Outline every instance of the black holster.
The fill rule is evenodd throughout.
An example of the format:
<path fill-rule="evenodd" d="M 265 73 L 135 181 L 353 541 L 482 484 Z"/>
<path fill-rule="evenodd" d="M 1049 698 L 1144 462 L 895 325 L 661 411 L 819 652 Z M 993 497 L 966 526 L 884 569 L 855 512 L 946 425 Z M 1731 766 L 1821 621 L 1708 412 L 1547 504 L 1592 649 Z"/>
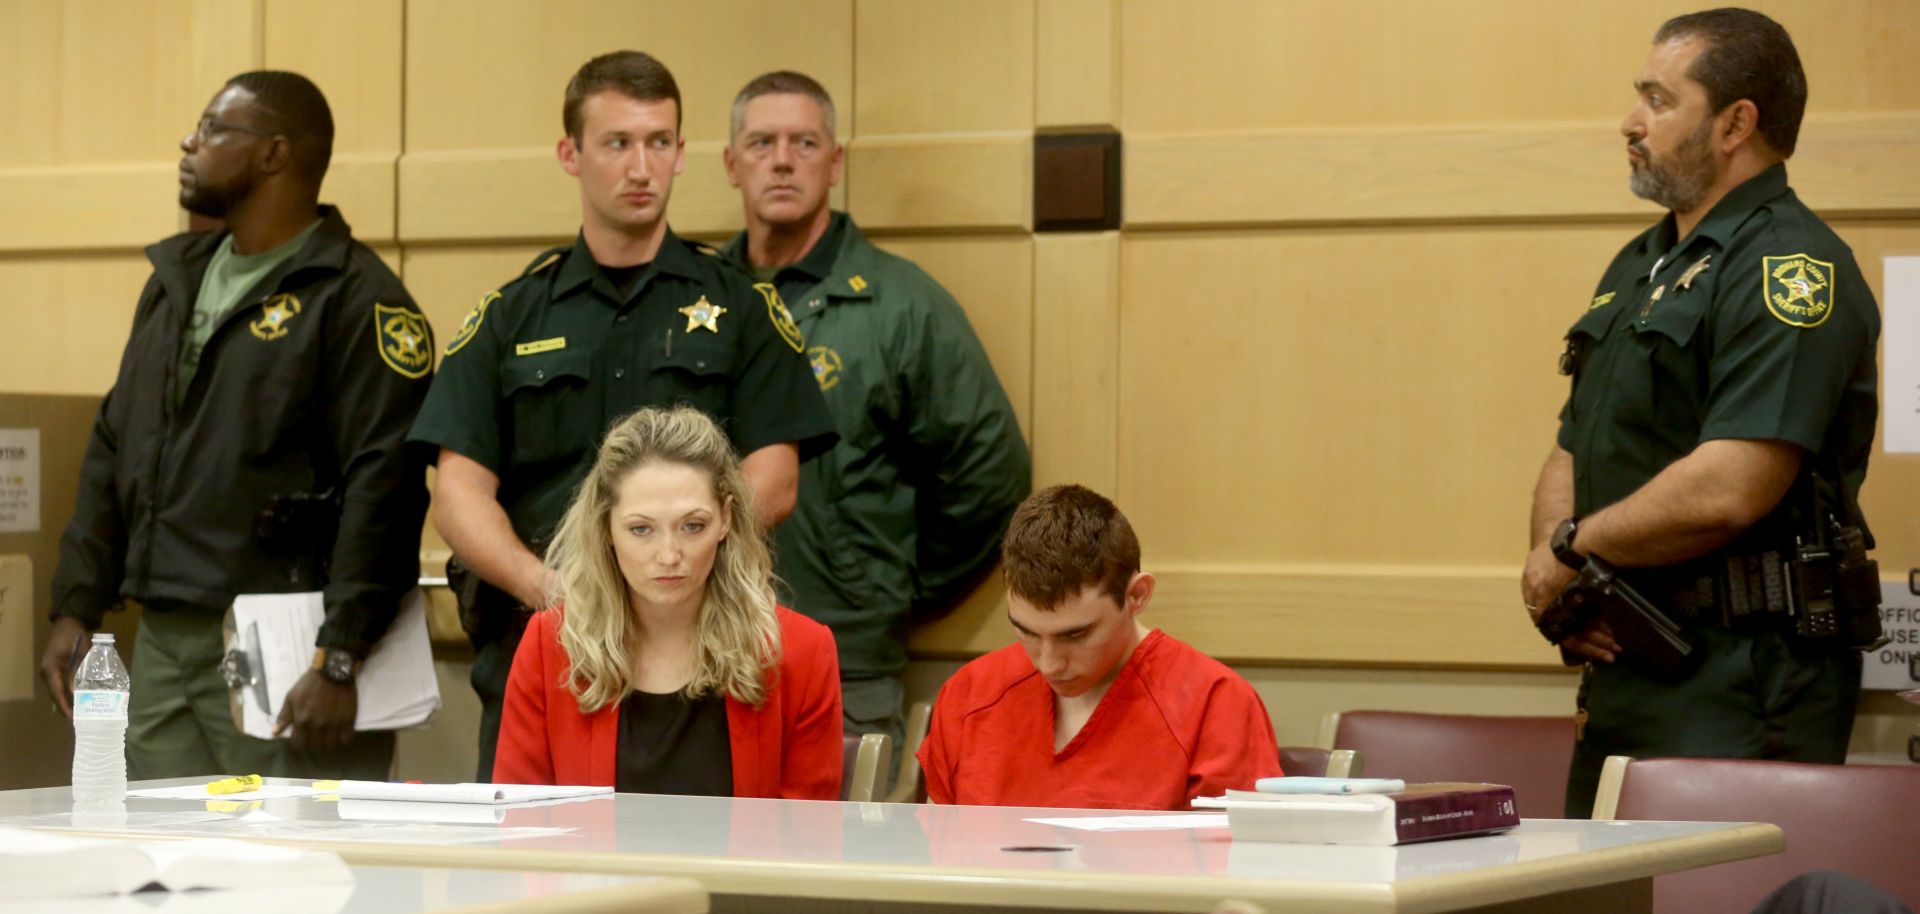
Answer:
<path fill-rule="evenodd" d="M 337 491 L 331 489 L 321 492 L 300 492 L 277 494 L 269 497 L 267 506 L 255 516 L 254 535 L 267 551 L 283 558 L 287 563 L 287 576 L 291 584 L 311 589 L 319 589 L 325 586 L 329 577 L 332 554 L 339 527 L 341 506 Z"/>
<path fill-rule="evenodd" d="M 506 636 L 515 617 L 531 611 L 505 591 L 488 583 L 456 557 L 449 557 L 446 569 L 449 587 L 456 597 L 461 624 L 475 647 L 499 641 Z"/>
<path fill-rule="evenodd" d="M 1647 600 L 1619 576 L 1614 566 L 1597 557 L 1590 557 L 1575 579 L 1542 611 L 1535 625 L 1548 641 L 1556 645 L 1597 621 L 1604 621 L 1623 651 L 1622 660 L 1638 664 L 1664 676 L 1677 677 L 1691 665 L 1694 647 L 1682 626 Z M 1585 663 L 1585 658 L 1562 649 L 1563 660 L 1570 665 Z"/>

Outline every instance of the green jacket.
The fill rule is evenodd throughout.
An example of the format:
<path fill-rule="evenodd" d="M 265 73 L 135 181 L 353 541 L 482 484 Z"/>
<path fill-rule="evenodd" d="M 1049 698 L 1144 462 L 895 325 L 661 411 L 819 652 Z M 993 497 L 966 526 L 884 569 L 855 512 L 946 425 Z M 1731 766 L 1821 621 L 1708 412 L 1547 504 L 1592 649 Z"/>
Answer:
<path fill-rule="evenodd" d="M 774 534 L 777 568 L 794 608 L 831 626 L 837 640 L 843 677 L 856 678 L 896 674 L 906 663 L 905 631 L 912 610 L 941 610 L 966 592 L 995 561 L 1010 516 L 1031 488 L 1031 458 L 1008 400 L 962 308 L 940 285 L 910 261 L 878 250 L 844 214 L 835 213 L 840 244 L 829 277 L 789 304 L 841 441 L 832 450 L 802 466 L 797 506 Z M 725 256 L 746 264 L 744 234 L 727 245 Z"/>

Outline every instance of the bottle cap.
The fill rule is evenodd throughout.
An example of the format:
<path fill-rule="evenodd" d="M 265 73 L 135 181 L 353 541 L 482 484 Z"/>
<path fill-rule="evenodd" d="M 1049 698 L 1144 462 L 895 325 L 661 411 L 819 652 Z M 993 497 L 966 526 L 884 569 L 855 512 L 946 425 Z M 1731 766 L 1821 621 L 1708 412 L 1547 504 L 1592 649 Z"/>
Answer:
<path fill-rule="evenodd" d="M 112 644 L 115 640 L 115 636 L 111 633 L 96 633 L 92 635 L 92 643 L 97 644 L 103 644 L 101 643 Z"/>

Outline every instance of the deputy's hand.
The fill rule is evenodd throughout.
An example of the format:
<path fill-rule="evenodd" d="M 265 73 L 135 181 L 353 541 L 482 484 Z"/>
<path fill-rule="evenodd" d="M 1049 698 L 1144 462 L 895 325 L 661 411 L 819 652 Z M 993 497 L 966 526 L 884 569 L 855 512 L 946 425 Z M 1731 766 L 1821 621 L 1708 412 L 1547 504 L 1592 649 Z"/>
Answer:
<path fill-rule="evenodd" d="M 354 683 L 338 684 L 315 671 L 308 671 L 289 692 L 274 731 L 276 737 L 291 729 L 291 744 L 294 749 L 303 751 L 332 750 L 345 747 L 353 736 L 357 709 L 357 692 Z"/>
<path fill-rule="evenodd" d="M 1563 640 L 1559 645 L 1563 652 L 1606 663 L 1613 663 L 1621 649 L 1604 620 L 1595 619 L 1589 626 Z"/>
<path fill-rule="evenodd" d="M 1523 572 L 1522 584 L 1523 602 L 1532 620 L 1537 621 L 1541 611 L 1555 599 L 1576 576 L 1576 572 L 1557 559 L 1545 543 L 1529 554 Z M 1610 663 L 1616 661 L 1620 648 L 1604 621 L 1596 619 L 1590 626 L 1560 642 L 1560 647 L 1566 653 L 1593 660 Z"/>
<path fill-rule="evenodd" d="M 71 698 L 75 656 L 81 644 L 90 637 L 85 625 L 73 617 L 61 616 L 54 620 L 50 635 L 40 660 L 40 673 L 48 688 L 57 707 L 68 717 L 72 716 Z"/>
<path fill-rule="evenodd" d="M 1523 602 L 1531 618 L 1537 621 L 1541 611 L 1553 601 L 1575 577 L 1576 572 L 1557 559 L 1545 543 L 1531 551 L 1526 561 L 1521 582 Z"/>

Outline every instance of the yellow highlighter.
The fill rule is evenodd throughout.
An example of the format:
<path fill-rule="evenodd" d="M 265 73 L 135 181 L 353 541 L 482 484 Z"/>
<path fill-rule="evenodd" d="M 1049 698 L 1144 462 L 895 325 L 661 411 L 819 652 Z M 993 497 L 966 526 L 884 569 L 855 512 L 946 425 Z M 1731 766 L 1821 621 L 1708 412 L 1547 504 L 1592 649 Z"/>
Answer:
<path fill-rule="evenodd" d="M 262 776 L 257 774 L 227 778 L 207 784 L 206 789 L 209 795 L 221 795 L 250 792 L 261 788 L 264 782 Z"/>

